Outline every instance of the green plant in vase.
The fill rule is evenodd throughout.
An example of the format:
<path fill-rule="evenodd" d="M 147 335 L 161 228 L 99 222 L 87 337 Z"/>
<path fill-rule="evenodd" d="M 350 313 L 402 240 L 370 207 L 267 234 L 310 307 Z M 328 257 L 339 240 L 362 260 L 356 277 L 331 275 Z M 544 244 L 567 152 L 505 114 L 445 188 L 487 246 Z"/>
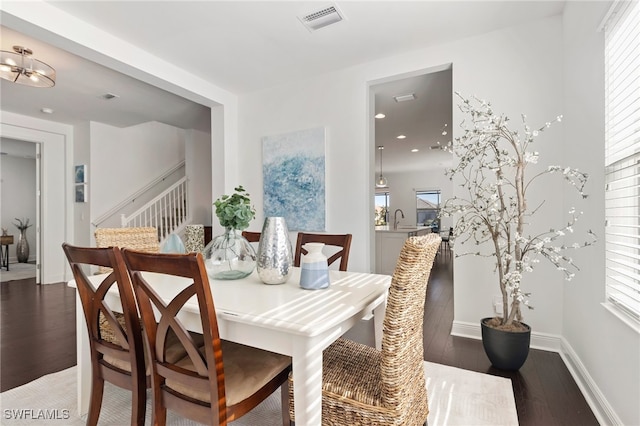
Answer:
<path fill-rule="evenodd" d="M 254 249 L 248 241 L 241 235 L 241 231 L 249 226 L 250 221 L 255 217 L 255 209 L 251 204 L 250 195 L 241 185 L 233 189 L 235 192 L 231 195 L 224 195 L 217 199 L 213 204 L 220 223 L 226 230 L 223 234 L 215 237 L 204 249 L 205 265 L 211 279 L 237 279 L 245 277 L 252 273 L 256 264 L 256 254 Z"/>

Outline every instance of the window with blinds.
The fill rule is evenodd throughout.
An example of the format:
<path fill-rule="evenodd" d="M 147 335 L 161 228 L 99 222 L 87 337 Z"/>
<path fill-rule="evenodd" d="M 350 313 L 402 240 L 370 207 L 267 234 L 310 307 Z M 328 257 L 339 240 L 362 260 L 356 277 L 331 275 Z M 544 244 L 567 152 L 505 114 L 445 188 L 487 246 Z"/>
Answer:
<path fill-rule="evenodd" d="M 640 30 L 640 1 L 621 1 L 615 3 L 605 24 L 605 88 L 606 92 L 605 155 L 605 175 L 606 181 L 605 204 L 606 227 L 605 232 L 606 258 L 606 299 L 640 322 Z"/>

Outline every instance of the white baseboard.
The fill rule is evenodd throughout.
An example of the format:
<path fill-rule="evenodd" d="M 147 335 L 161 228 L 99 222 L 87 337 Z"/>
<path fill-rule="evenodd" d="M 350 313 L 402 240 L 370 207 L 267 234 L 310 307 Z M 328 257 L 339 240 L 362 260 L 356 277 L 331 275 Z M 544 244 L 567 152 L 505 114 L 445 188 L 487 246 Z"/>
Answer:
<path fill-rule="evenodd" d="M 570 373 L 576 382 L 591 409 L 599 423 L 603 425 L 621 425 L 623 424 L 610 405 L 570 344 L 563 338 L 561 340 L 561 349 L 560 354 Z"/>
<path fill-rule="evenodd" d="M 544 333 L 538 333 L 532 332 L 531 337 L 531 348 L 545 350 L 559 353 L 568 370 L 575 381 L 589 406 L 600 424 L 622 424 L 622 422 L 616 414 L 592 378 L 576 353 L 571 346 L 563 337 Z M 458 321 L 453 321 L 451 335 L 481 340 L 481 330 L 480 323 L 473 323 Z"/>
<path fill-rule="evenodd" d="M 531 332 L 531 348 L 545 350 L 553 352 L 560 352 L 561 346 L 561 340 L 560 336 L 544 333 Z M 480 322 L 476 323 L 472 323 L 459 321 L 453 321 L 451 335 L 481 340 L 481 331 Z"/>

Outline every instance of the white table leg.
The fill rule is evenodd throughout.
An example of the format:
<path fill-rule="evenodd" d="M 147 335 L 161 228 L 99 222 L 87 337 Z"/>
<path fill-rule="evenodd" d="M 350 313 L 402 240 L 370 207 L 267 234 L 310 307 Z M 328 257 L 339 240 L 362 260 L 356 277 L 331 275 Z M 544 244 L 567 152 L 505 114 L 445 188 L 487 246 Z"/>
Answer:
<path fill-rule="evenodd" d="M 297 426 L 321 426 L 322 388 L 322 350 L 315 350 L 302 343 L 295 346 L 292 359 L 292 363 L 294 382 L 294 398 L 295 422 Z"/>
<path fill-rule="evenodd" d="M 76 325 L 77 347 L 77 388 L 78 410 L 78 415 L 82 416 L 88 413 L 90 399 L 91 381 L 91 371 L 90 352 L 88 335 L 84 313 L 81 301 L 79 296 L 76 291 Z"/>

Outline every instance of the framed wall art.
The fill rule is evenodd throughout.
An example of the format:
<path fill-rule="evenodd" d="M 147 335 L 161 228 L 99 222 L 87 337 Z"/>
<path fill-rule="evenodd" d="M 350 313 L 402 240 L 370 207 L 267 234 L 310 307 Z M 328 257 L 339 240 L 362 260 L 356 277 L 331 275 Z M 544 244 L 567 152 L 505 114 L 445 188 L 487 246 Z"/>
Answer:
<path fill-rule="evenodd" d="M 325 127 L 320 127 L 272 136 L 262 137 L 263 159 L 263 199 L 264 217 L 275 216 L 284 217 L 289 231 L 325 231 Z"/>
<path fill-rule="evenodd" d="M 75 183 L 77 184 L 82 183 L 86 183 L 87 181 L 87 166 L 85 165 L 76 165 L 75 168 Z"/>
<path fill-rule="evenodd" d="M 76 184 L 75 187 L 75 202 L 82 203 L 84 203 L 88 201 L 88 185 L 83 183 L 84 184 Z"/>

